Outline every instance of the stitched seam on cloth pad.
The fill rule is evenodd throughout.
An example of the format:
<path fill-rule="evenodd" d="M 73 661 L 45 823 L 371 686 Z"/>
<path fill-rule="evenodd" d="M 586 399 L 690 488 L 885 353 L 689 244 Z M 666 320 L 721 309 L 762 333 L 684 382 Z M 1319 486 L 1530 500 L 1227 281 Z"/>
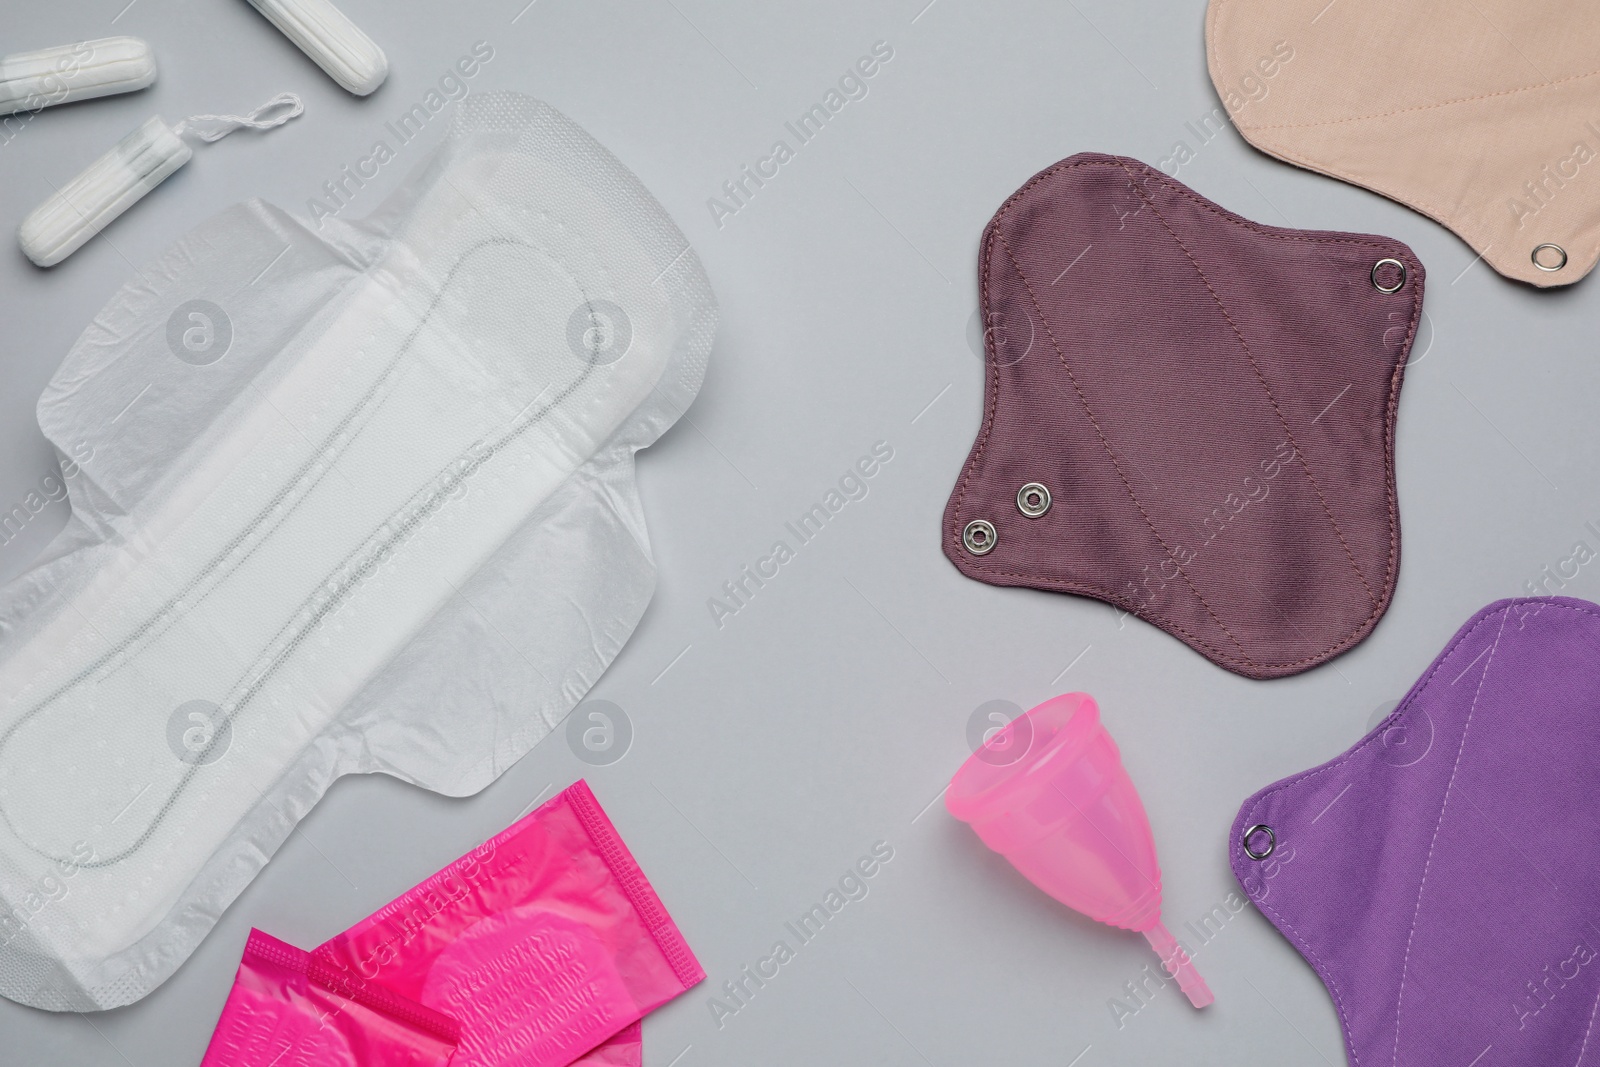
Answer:
<path fill-rule="evenodd" d="M 1242 661 L 1170 619 L 1147 612 L 1143 606 L 1093 583 L 1050 579 L 1049 588 L 1093 596 L 1179 636 L 1223 663 L 1283 670 L 1320 662 L 1329 656 L 1356 643 L 1358 636 L 1384 609 L 1387 597 L 1341 638 L 1323 649 L 1293 661 L 1257 665 Z M 1163 178 L 1165 186 L 1222 220 L 1265 238 L 1316 245 L 1350 245 L 1389 256 L 1394 249 L 1356 235 L 1311 234 L 1278 228 L 1268 228 L 1218 207 L 1179 183 Z M 1390 543 L 1385 568 L 1385 588 L 1391 584 L 1398 555 L 1393 444 L 1395 412 L 1404 360 L 1396 360 L 1386 403 L 1384 446 L 1386 506 L 1384 520 Z M 982 250 L 980 267 L 985 307 L 992 290 L 990 282 L 993 246 L 1000 233 L 1001 223 L 1034 187 L 1068 170 L 1086 167 L 1124 166 L 1114 157 L 1062 162 L 1036 175 L 1007 199 L 992 223 L 990 235 Z M 976 445 L 964 468 L 954 500 L 955 529 L 950 532 L 952 548 L 959 552 L 961 544 L 959 520 L 968 490 L 987 449 L 997 411 L 1000 383 L 998 368 L 993 360 L 985 360 L 991 386 L 987 391 L 987 409 Z M 1410 322 L 1403 350 L 1409 350 L 1420 322 L 1420 287 L 1413 287 Z M 1041 581 L 1037 574 L 996 570 L 989 575 L 1016 579 L 1031 586 Z"/>
<path fill-rule="evenodd" d="M 1303 234 L 1292 231 L 1269 230 L 1217 207 L 1178 183 L 1168 182 L 1169 187 L 1220 218 L 1264 237 L 1315 244 L 1343 244 L 1359 246 L 1386 254 L 1392 251 L 1388 247 L 1354 237 Z M 1242 662 L 1172 620 L 1148 614 L 1143 607 L 1090 583 L 1054 582 L 1054 586 L 1092 595 L 1180 635 L 1223 662 L 1237 664 Z M 999 224 L 1032 188 L 1063 171 L 1081 167 L 1122 165 L 1106 159 L 1062 163 L 1036 176 L 1009 198 L 995 220 L 993 234 L 983 250 L 981 267 L 985 299 L 988 295 L 993 240 L 999 236 Z M 1398 550 L 1397 535 L 1393 519 L 1394 501 L 1393 453 L 1392 449 L 1393 411 L 1397 398 L 1399 374 L 1404 364 L 1397 361 L 1389 392 L 1385 440 L 1385 473 L 1389 507 L 1384 514 L 1391 547 L 1385 575 L 1391 576 Z M 963 473 L 953 510 L 959 519 L 968 487 L 986 450 L 998 402 L 999 383 L 998 368 L 988 360 L 994 385 L 989 392 L 988 409 L 976 448 Z M 1341 647 L 1354 643 L 1355 635 L 1378 615 L 1383 605 L 1376 604 L 1373 611 L 1344 637 L 1327 648 L 1292 662 L 1265 665 L 1279 670 L 1317 662 Z M 1411 320 L 1406 343 L 1413 340 L 1420 316 L 1420 301 L 1413 295 Z M 992 574 L 1033 582 L 1040 580 L 1035 575 L 999 570 Z M 960 547 L 960 534 L 952 532 L 954 547 Z"/>
<path fill-rule="evenodd" d="M 1277 909 L 1263 901 L 1252 901 L 1258 909 L 1267 912 L 1279 924 L 1291 934 L 1291 942 L 1310 955 L 1314 962 L 1313 966 L 1325 980 L 1335 1003 L 1347 1036 L 1346 1045 L 1353 1067 L 1359 1067 L 1360 1059 L 1352 1041 L 1347 1038 L 1350 1032 L 1345 1004 L 1332 971 L 1309 943 Z"/>
<path fill-rule="evenodd" d="M 1257 794 L 1247 813 L 1242 809 L 1234 826 L 1252 824 L 1263 817 L 1262 808 L 1271 797 L 1340 768 L 1381 739 L 1383 733 L 1374 731 L 1349 751 L 1326 764 L 1301 772 Z M 1351 1036 L 1353 1032 L 1350 1018 L 1337 991 L 1337 981 L 1331 969 L 1321 964 L 1321 958 L 1279 910 L 1261 901 L 1252 900 L 1258 909 L 1267 913 L 1297 948 L 1313 960 L 1313 965 L 1335 999 L 1346 1041 L 1346 1047 L 1354 1064 L 1360 1062 Z M 1506 615 L 1514 608 L 1527 602 L 1514 600 L 1480 618 L 1468 629 L 1455 636 L 1390 717 L 1395 718 L 1427 693 L 1436 676 L 1452 659 L 1457 651 L 1481 628 L 1501 616 L 1502 631 Z M 1547 607 L 1571 612 L 1600 622 L 1600 612 L 1570 603 L 1541 603 L 1537 606 L 1540 613 Z M 1230 854 L 1237 852 L 1239 846 L 1236 840 L 1230 846 Z"/>
<path fill-rule="evenodd" d="M 997 230 L 996 235 L 1015 271 L 1027 290 L 1033 309 L 1043 324 L 1052 346 L 1071 383 L 1086 416 L 1089 420 L 1101 445 L 1109 458 L 1131 501 L 1139 512 L 1145 524 L 1184 579 L 1191 591 L 1214 622 L 1233 642 L 1245 664 L 1254 669 L 1259 669 L 1242 644 L 1212 608 L 1158 530 L 1123 470 L 1105 433 L 1098 421 L 1065 355 L 1048 319 L 1039 303 L 1036 292 L 1004 236 Z"/>
<path fill-rule="evenodd" d="M 1583 80 L 1600 75 L 1600 69 L 1581 74 L 1571 75 L 1545 83 L 1503 90 L 1367 115 L 1353 116 L 1302 123 L 1292 123 L 1240 126 L 1240 130 L 1299 129 L 1314 128 L 1353 122 L 1362 122 L 1423 111 L 1439 109 L 1500 97 L 1550 89 L 1568 82 Z"/>
<path fill-rule="evenodd" d="M 1484 227 L 1479 216 L 1470 215 L 1474 205 L 1463 203 L 1458 209 L 1466 218 L 1459 218 L 1430 198 L 1426 198 L 1413 191 L 1390 190 L 1374 184 L 1374 179 L 1339 169 L 1330 164 L 1318 161 L 1284 146 L 1282 142 L 1267 143 L 1264 138 L 1260 143 L 1253 140 L 1249 142 L 1265 153 L 1312 172 L 1327 175 L 1373 192 L 1418 211 L 1457 235 L 1471 247 L 1478 248 L 1457 228 L 1469 222 L 1481 229 L 1494 227 Z M 1481 256 L 1487 260 L 1486 252 L 1492 243 L 1479 250 Z"/>
<path fill-rule="evenodd" d="M 1153 199 L 1142 188 L 1126 166 L 1121 167 L 1133 186 L 1169 235 L 1190 262 L 1237 339 L 1249 362 L 1300 462 L 1301 467 L 1311 484 L 1351 566 L 1362 585 L 1371 603 L 1376 606 L 1378 601 L 1355 559 L 1341 528 L 1332 513 L 1321 487 L 1310 468 L 1308 460 L 1296 441 L 1280 406 L 1246 339 L 1196 259 L 1156 206 Z"/>
<path fill-rule="evenodd" d="M 1315 173 L 1329 176 L 1375 193 L 1420 213 L 1447 229 L 1466 243 L 1499 273 L 1514 280 L 1537 285 L 1538 272 L 1531 278 L 1521 276 L 1512 269 L 1527 270 L 1519 256 L 1497 266 L 1504 256 L 1498 255 L 1491 259 L 1487 254 L 1494 246 L 1494 241 L 1486 241 L 1497 229 L 1481 212 L 1486 206 L 1463 201 L 1453 210 L 1447 209 L 1412 188 L 1393 188 L 1373 177 L 1339 169 L 1329 162 L 1316 160 L 1288 148 L 1281 141 L 1271 142 L 1247 137 L 1247 141 L 1263 153 Z M 1577 230 L 1567 226 L 1562 232 L 1570 235 L 1563 246 L 1571 253 L 1574 266 L 1587 262 L 1586 275 L 1600 255 L 1600 243 L 1591 243 L 1580 247 L 1570 242 L 1577 241 Z M 1589 231 L 1596 229 L 1592 223 L 1580 228 Z M 1565 285 L 1581 280 L 1581 275 Z"/>
<path fill-rule="evenodd" d="M 960 516 L 968 489 L 987 448 L 992 431 L 999 398 L 999 371 L 995 361 L 986 359 L 986 370 L 992 378 L 992 387 L 987 390 L 987 409 L 975 448 L 964 469 L 957 490 L 954 509 L 957 529 L 952 532 L 952 543 L 957 550 L 961 548 Z M 1168 627 L 1206 652 L 1227 663 L 1244 663 L 1176 622 L 1156 619 L 1146 614 L 1143 608 L 1119 594 L 1092 583 L 1067 582 L 1059 584 L 1117 606 L 1160 627 Z M 1088 160 L 1080 162 L 1059 164 L 1034 177 L 1005 202 L 993 224 L 990 239 L 984 243 L 979 268 L 985 305 L 991 289 L 989 282 L 993 247 L 1000 234 L 999 224 L 1010 212 L 1015 204 L 1036 185 L 1063 171 L 1088 166 L 1106 166 L 1103 161 Z M 992 573 L 1029 582 L 1038 580 L 1035 576 L 1013 571 L 999 571 Z"/>
<path fill-rule="evenodd" d="M 1426 883 L 1431 872 L 1431 861 L 1465 747 L 1473 718 L 1503 633 L 1508 612 L 1501 616 L 1501 624 L 1483 667 L 1464 725 L 1457 752 L 1441 803 L 1418 889 L 1404 955 L 1395 1012 L 1395 1027 L 1392 1063 L 1397 1063 L 1401 1028 L 1406 977 L 1408 973 L 1409 959 Z"/>
<path fill-rule="evenodd" d="M 1588 1043 L 1593 1030 L 1596 1012 L 1600 1010 L 1600 994 L 1597 994 L 1594 1006 L 1592 1007 L 1589 1022 L 1577 1058 L 1574 1062 L 1574 1067 L 1581 1067 Z"/>
<path fill-rule="evenodd" d="M 1346 122 L 1367 121 L 1416 110 L 1422 110 L 1544 88 L 1564 82 L 1591 77 L 1600 73 L 1567 76 L 1549 84 L 1532 86 L 1373 115 L 1298 124 L 1245 125 L 1235 122 L 1235 126 L 1250 144 L 1269 155 L 1316 173 L 1326 175 L 1372 191 L 1423 214 L 1456 234 L 1505 276 L 1541 287 L 1541 276 L 1535 272 L 1531 275 L 1518 259 L 1499 263 L 1500 257 L 1490 260 L 1487 254 L 1494 242 L 1481 243 L 1496 227 L 1483 221 L 1482 211 L 1485 205 L 1460 202 L 1454 210 L 1448 210 L 1413 189 L 1383 188 L 1369 175 L 1352 173 L 1329 162 L 1316 161 L 1285 146 L 1284 142 L 1269 143 L 1258 131 L 1309 128 Z M 1215 70 L 1222 66 L 1208 19 L 1207 46 L 1208 64 Z M 1592 269 L 1596 258 L 1600 258 L 1600 245 L 1591 245 L 1581 254 L 1588 265 L 1583 274 Z M 1564 244 L 1579 262 L 1579 253 L 1570 242 L 1578 236 L 1568 230 L 1570 236 Z M 1212 0 L 1214 8 L 1220 8 L 1224 0 Z"/>

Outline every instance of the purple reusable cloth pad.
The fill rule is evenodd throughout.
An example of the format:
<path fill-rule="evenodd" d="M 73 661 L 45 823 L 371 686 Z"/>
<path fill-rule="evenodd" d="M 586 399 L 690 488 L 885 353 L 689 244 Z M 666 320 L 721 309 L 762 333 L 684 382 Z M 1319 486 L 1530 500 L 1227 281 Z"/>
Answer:
<path fill-rule="evenodd" d="M 978 581 L 1093 596 L 1155 624 L 1227 669 L 1256 679 L 1303 672 L 1352 647 L 1369 633 L 1390 603 L 1400 559 L 1394 475 L 1394 427 L 1402 376 L 1421 313 L 1424 271 L 1409 247 L 1388 237 L 1265 227 L 1220 208 L 1178 182 L 1132 159 L 1081 153 L 1034 176 L 1000 208 L 985 231 L 980 251 L 980 307 L 986 341 L 985 401 L 981 429 L 944 512 L 941 542 L 954 566 Z"/>
<path fill-rule="evenodd" d="M 1243 804 L 1230 838 L 1231 865 L 1247 895 L 1315 968 L 1336 1004 L 1352 1067 L 1533 1067 L 1596 1067 L 1600 1059 L 1600 767 L 1600 607 L 1574 598 L 1499 600 L 1471 618 L 1388 718 L 1343 756 L 1260 791 Z"/>

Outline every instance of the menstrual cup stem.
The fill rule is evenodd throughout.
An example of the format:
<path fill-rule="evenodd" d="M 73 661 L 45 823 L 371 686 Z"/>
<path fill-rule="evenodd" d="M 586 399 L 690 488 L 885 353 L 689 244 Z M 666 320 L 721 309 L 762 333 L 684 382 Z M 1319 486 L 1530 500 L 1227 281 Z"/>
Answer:
<path fill-rule="evenodd" d="M 1158 920 L 1154 926 L 1142 932 L 1161 959 L 1166 972 L 1177 980 L 1179 986 L 1196 1009 L 1212 1004 L 1215 998 L 1206 983 L 1194 967 L 1188 955 L 1165 927 Z"/>

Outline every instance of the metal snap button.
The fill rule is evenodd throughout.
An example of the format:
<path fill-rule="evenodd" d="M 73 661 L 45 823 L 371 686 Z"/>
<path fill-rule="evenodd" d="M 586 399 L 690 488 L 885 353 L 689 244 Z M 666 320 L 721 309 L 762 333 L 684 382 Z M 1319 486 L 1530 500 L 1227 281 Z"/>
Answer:
<path fill-rule="evenodd" d="M 1535 247 L 1531 254 L 1533 265 L 1538 269 L 1545 272 L 1557 272 L 1564 268 L 1569 260 L 1567 254 L 1561 246 L 1551 243 L 1542 243 Z M 1541 253 L 1547 250 L 1553 251 L 1558 258 L 1548 263 L 1549 257 L 1541 258 Z"/>
<path fill-rule="evenodd" d="M 1052 503 L 1052 497 L 1047 487 L 1042 484 L 1035 482 L 1023 485 L 1017 495 L 1017 505 L 1022 514 L 1030 518 L 1039 518 L 1048 512 Z"/>
<path fill-rule="evenodd" d="M 1253 860 L 1259 861 L 1269 857 L 1275 849 L 1275 835 L 1271 827 L 1264 824 L 1256 824 L 1247 829 L 1242 836 L 1241 843 L 1243 850 L 1247 856 Z M 1251 844 L 1252 838 L 1261 833 L 1265 833 L 1267 837 L 1267 844 L 1263 851 L 1258 852 L 1253 849 Z"/>
<path fill-rule="evenodd" d="M 1380 293 L 1391 294 L 1397 292 L 1404 286 L 1407 278 L 1407 268 L 1403 262 L 1393 258 L 1384 258 L 1375 263 L 1370 274 L 1371 283 Z M 1378 277 L 1380 269 L 1388 265 L 1398 268 L 1399 274 L 1398 279 L 1392 287 L 1386 286 L 1380 282 Z"/>
<path fill-rule="evenodd" d="M 995 527 L 987 520 L 977 519 L 966 524 L 962 536 L 963 543 L 968 552 L 976 556 L 988 555 L 997 544 L 997 533 Z"/>

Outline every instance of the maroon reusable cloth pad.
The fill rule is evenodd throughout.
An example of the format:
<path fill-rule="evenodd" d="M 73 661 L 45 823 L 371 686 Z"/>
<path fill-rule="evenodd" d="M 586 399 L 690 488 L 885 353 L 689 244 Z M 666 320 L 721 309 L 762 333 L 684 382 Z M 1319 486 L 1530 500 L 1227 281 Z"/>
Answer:
<path fill-rule="evenodd" d="M 1038 174 L 1007 200 L 987 226 L 981 245 L 980 296 L 986 341 L 985 403 L 981 429 L 945 510 L 943 551 L 965 575 L 989 583 L 1075 593 L 1100 599 L 1159 626 L 1223 667 L 1257 679 L 1309 670 L 1368 635 L 1390 602 L 1400 558 L 1393 447 L 1398 393 L 1422 307 L 1424 268 L 1405 244 L 1385 237 L 1265 227 L 1226 211 L 1135 159 L 1080 153 Z"/>
<path fill-rule="evenodd" d="M 1343 756 L 1261 790 L 1245 802 L 1232 829 L 1230 855 L 1233 870 L 1250 898 L 1317 971 L 1338 1009 L 1351 1067 L 1596 1067 L 1600 1059 L 1600 793 L 1600 607 L 1578 599 L 1501 600 L 1472 616 L 1388 718 Z"/>

